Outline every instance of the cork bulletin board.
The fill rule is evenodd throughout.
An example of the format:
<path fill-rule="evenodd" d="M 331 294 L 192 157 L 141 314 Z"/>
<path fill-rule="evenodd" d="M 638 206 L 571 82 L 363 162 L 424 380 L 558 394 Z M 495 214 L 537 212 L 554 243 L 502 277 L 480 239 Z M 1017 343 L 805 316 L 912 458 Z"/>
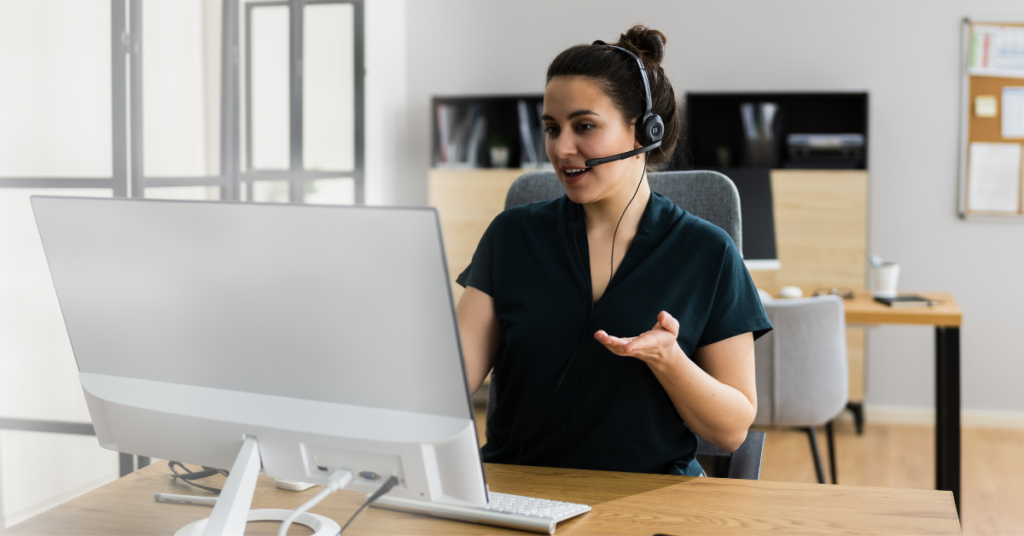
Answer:
<path fill-rule="evenodd" d="M 972 21 L 965 18 L 962 26 L 961 111 L 960 156 L 958 211 L 961 217 L 995 218 L 1024 221 L 1024 23 Z"/>

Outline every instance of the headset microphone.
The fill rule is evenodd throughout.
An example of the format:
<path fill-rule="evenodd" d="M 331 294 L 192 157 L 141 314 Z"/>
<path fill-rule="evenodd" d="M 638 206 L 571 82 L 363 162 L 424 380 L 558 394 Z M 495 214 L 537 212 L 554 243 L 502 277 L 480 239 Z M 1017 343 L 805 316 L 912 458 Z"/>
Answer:
<path fill-rule="evenodd" d="M 661 146 L 665 128 L 663 121 L 659 115 L 652 112 L 653 105 L 649 82 L 643 62 L 636 54 L 624 48 L 613 45 L 609 45 L 599 40 L 592 43 L 595 45 L 604 46 L 622 51 L 635 59 L 639 67 L 644 86 L 646 109 L 637 129 L 637 138 L 645 145 L 637 149 L 606 157 L 592 159 L 585 161 L 585 167 L 592 167 L 646 153 Z"/>

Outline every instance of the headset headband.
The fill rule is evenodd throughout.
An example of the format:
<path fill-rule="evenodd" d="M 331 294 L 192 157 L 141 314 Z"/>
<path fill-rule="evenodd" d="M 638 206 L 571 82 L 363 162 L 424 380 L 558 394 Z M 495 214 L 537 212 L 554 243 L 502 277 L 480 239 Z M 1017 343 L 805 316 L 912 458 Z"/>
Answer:
<path fill-rule="evenodd" d="M 614 45 L 610 45 L 601 40 L 597 40 L 592 45 L 604 46 L 622 51 L 635 59 L 639 67 L 643 83 L 645 94 L 646 110 L 643 119 L 645 119 L 651 115 L 653 107 L 650 87 L 649 82 L 643 62 L 639 56 L 625 48 Z"/>

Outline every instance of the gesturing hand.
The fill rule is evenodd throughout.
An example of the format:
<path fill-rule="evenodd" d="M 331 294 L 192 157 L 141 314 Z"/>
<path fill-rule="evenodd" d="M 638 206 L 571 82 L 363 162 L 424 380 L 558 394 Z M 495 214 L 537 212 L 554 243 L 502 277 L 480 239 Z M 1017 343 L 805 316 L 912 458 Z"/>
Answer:
<path fill-rule="evenodd" d="M 677 340 L 679 329 L 679 322 L 666 311 L 662 311 L 658 316 L 658 320 L 652 329 L 638 336 L 622 338 L 610 335 L 603 330 L 597 331 L 594 337 L 612 352 L 621 356 L 631 356 L 642 360 L 651 365 L 663 363 L 673 358 L 675 352 L 678 347 Z"/>

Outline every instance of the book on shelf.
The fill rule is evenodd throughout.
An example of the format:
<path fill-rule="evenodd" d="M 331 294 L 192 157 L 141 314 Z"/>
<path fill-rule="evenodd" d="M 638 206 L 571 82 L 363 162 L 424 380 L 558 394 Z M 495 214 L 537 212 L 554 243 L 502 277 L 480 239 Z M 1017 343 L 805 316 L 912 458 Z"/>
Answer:
<path fill-rule="evenodd" d="M 912 307 L 923 307 L 935 305 L 937 301 L 916 295 L 904 295 L 902 296 L 889 297 L 875 296 L 874 300 L 878 302 L 895 308 Z"/>
<path fill-rule="evenodd" d="M 521 167 L 536 167 L 539 162 L 535 142 L 534 129 L 532 125 L 530 110 L 525 100 L 519 99 L 517 105 L 522 148 Z"/>
<path fill-rule="evenodd" d="M 462 105 L 437 103 L 435 112 L 437 127 L 438 145 L 435 157 L 437 164 L 442 167 L 477 167 L 479 163 L 479 155 L 486 136 L 487 126 L 486 117 L 482 112 L 482 105 L 478 103 Z"/>

